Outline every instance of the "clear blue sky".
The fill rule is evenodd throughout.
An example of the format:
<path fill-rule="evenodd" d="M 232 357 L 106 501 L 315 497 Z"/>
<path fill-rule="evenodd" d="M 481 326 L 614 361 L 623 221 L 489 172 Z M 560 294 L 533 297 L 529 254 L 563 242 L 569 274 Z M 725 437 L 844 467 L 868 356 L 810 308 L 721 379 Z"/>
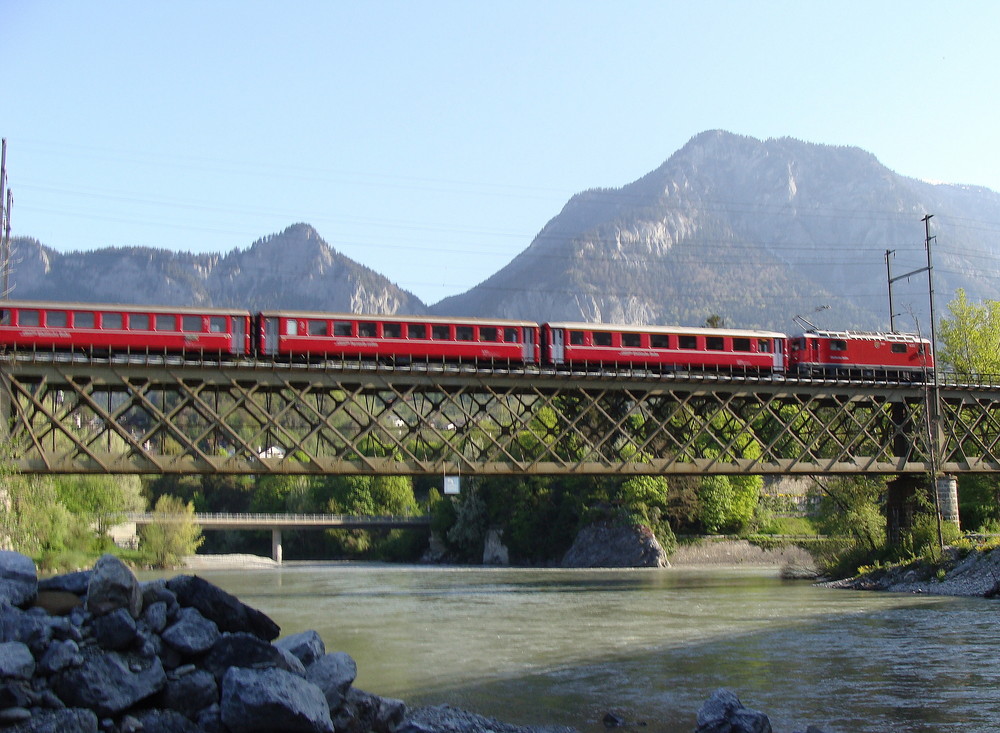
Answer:
<path fill-rule="evenodd" d="M 698 132 L 718 128 L 759 138 L 784 137 L 865 148 L 898 173 L 932 180 L 982 185 L 1000 191 L 1000 83 L 1000 3 L 982 2 L 559 1 L 257 2 L 0 0 L 0 135 L 8 139 L 8 174 L 14 192 L 13 231 L 61 251 L 135 245 L 194 252 L 227 252 L 300 221 L 312 224 L 332 246 L 431 303 L 474 286 L 522 251 L 572 194 L 589 188 L 621 186 L 654 169 Z"/>

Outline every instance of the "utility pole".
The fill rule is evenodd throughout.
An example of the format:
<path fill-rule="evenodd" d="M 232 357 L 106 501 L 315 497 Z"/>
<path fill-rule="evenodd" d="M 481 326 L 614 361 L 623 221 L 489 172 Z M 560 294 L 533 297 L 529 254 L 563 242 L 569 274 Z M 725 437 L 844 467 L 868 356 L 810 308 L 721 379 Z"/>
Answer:
<path fill-rule="evenodd" d="M 6 188 L 6 163 L 7 141 L 4 137 L 0 146 L 0 255 L 2 270 L 2 280 L 0 294 L 0 299 L 7 299 L 9 295 L 10 234 L 12 205 L 13 201 L 12 192 Z"/>
<path fill-rule="evenodd" d="M 890 333 L 895 333 L 894 319 L 895 315 L 893 296 L 893 280 L 891 271 L 890 258 L 896 250 L 885 250 L 885 257 L 887 273 L 889 310 L 889 315 Z"/>
<path fill-rule="evenodd" d="M 939 546 L 943 552 L 944 546 L 942 524 L 941 477 L 939 477 L 942 439 L 940 419 L 940 389 L 936 353 L 936 323 L 935 296 L 931 247 L 932 242 L 935 238 L 930 235 L 929 221 L 934 216 L 928 213 L 922 220 L 925 225 L 925 246 L 927 259 L 928 293 L 930 313 L 931 349 L 934 354 L 931 370 L 931 393 L 927 409 L 932 490 L 937 518 L 937 527 Z"/>

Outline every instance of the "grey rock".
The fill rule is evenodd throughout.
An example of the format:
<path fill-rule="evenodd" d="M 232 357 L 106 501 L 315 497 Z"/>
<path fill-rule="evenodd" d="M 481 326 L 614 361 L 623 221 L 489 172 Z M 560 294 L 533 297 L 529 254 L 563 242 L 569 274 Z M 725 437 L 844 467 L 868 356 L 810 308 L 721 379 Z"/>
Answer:
<path fill-rule="evenodd" d="M 130 611 L 125 608 L 118 608 L 106 614 L 93 618 L 90 625 L 94 637 L 101 647 L 108 650 L 123 650 L 129 647 L 136 638 L 137 630 L 135 621 Z"/>
<path fill-rule="evenodd" d="M 98 720 L 96 715 L 90 710 L 75 708 L 68 708 L 63 710 L 38 712 L 25 722 L 4 729 L 4 733 L 98 733 Z"/>
<path fill-rule="evenodd" d="M 143 733 L 201 733 L 201 729 L 193 722 L 179 712 L 172 710 L 149 710 L 136 713 L 134 717 L 140 726 L 137 730 Z"/>
<path fill-rule="evenodd" d="M 181 575 L 168 581 L 166 587 L 175 593 L 180 604 L 196 608 L 206 618 L 215 622 L 221 632 L 246 632 L 251 633 L 266 641 L 270 641 L 278 637 L 281 629 L 271 619 L 261 612 L 242 603 L 234 596 L 196 576 L 187 576 Z"/>
<path fill-rule="evenodd" d="M 105 615 L 119 608 L 125 608 L 133 618 L 139 618 L 142 608 L 142 596 L 137 578 L 121 560 L 111 554 L 105 554 L 96 562 L 89 582 L 86 609 L 95 616 Z"/>
<path fill-rule="evenodd" d="M 720 688 L 703 704 L 698 713 L 696 733 L 771 733 L 772 729 L 768 718 L 764 713 L 745 707 L 734 692 L 725 688 Z"/>
<path fill-rule="evenodd" d="M 83 658 L 80 652 L 78 644 L 72 640 L 53 640 L 39 661 L 38 668 L 43 675 L 50 675 L 70 667 L 77 667 L 83 664 Z"/>
<path fill-rule="evenodd" d="M 261 733 L 280 730 L 289 733 L 333 733 L 334 729 L 327 702 L 322 692 L 307 680 L 280 669 L 250 669 L 233 667 L 228 671 L 222 681 L 221 718 L 224 725 L 233 733 Z"/>
<path fill-rule="evenodd" d="M 274 642 L 274 645 L 291 653 L 307 668 L 318 659 L 324 656 L 326 652 L 325 645 L 319 634 L 314 630 L 308 630 L 281 638 Z"/>
<path fill-rule="evenodd" d="M 18 552 L 6 550 L 0 550 L 0 604 L 6 603 L 12 606 L 21 607 L 26 607 L 33 603 L 37 594 L 38 586 L 37 572 L 33 561 L 28 557 Z"/>
<path fill-rule="evenodd" d="M 166 605 L 167 619 L 169 620 L 173 619 L 180 607 L 175 593 L 166 587 L 167 579 L 158 579 L 139 583 L 143 598 L 143 604 L 144 608 L 162 601 Z"/>
<path fill-rule="evenodd" d="M 175 623 L 164 630 L 161 636 L 164 642 L 183 655 L 197 655 L 207 651 L 218 641 L 220 634 L 218 627 L 214 622 L 206 618 L 195 608 L 182 608 L 178 614 Z"/>
<path fill-rule="evenodd" d="M 296 669 L 291 669 L 285 654 L 271 644 L 249 633 L 228 633 L 222 635 L 204 658 L 202 667 L 215 675 L 216 679 L 221 681 L 228 670 L 233 667 L 250 667 L 259 669 L 268 668 L 276 668 L 293 673 Z"/>
<path fill-rule="evenodd" d="M 0 643 L 0 679 L 15 679 L 28 680 L 33 676 L 35 669 L 35 661 L 31 651 L 25 643 L 15 641 Z"/>
<path fill-rule="evenodd" d="M 63 591 L 72 593 L 78 596 L 82 596 L 86 594 L 89 586 L 90 578 L 93 573 L 92 569 L 63 574 L 39 580 L 38 585 L 38 590 L 53 591 Z"/>
<path fill-rule="evenodd" d="M 166 628 L 168 621 L 167 604 L 163 601 L 157 601 L 150 603 L 145 603 L 144 599 L 144 607 L 142 619 L 147 625 L 150 630 L 156 633 L 160 633 Z"/>
<path fill-rule="evenodd" d="M 616 567 L 665 567 L 669 565 L 665 552 L 648 527 L 602 522 L 583 527 L 562 560 L 562 567 L 571 568 Z"/>
<path fill-rule="evenodd" d="M 306 668 L 306 679 L 316 685 L 324 694 L 331 710 L 338 708 L 357 676 L 357 666 L 355 660 L 344 652 L 336 652 L 325 655 Z"/>
<path fill-rule="evenodd" d="M 166 685 L 159 698 L 159 705 L 164 708 L 176 711 L 193 720 L 197 718 L 201 712 L 219 702 L 219 689 L 214 675 L 205 670 L 197 670 L 168 680 Z"/>
<path fill-rule="evenodd" d="M 79 667 L 61 672 L 52 678 L 52 688 L 67 705 L 91 709 L 101 716 L 112 716 L 125 711 L 138 702 L 152 696 L 161 690 L 166 684 L 166 674 L 159 659 L 155 657 L 151 659 L 125 656 L 117 652 L 108 652 L 85 659 L 84 664 Z"/>
<path fill-rule="evenodd" d="M 348 690 L 343 704 L 337 712 L 335 723 L 337 730 L 352 733 L 393 733 L 402 725 L 407 713 L 406 705 L 400 700 L 382 697 L 353 688 Z"/>

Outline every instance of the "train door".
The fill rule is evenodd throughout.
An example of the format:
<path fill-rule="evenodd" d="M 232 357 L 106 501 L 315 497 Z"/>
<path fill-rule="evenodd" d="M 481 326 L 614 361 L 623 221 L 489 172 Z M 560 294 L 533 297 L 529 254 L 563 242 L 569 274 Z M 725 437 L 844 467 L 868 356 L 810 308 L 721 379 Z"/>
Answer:
<path fill-rule="evenodd" d="M 247 353 L 246 335 L 247 318 L 238 316 L 231 316 L 231 338 L 230 353 L 243 355 Z"/>
<path fill-rule="evenodd" d="M 786 349 L 787 347 L 785 338 L 775 338 L 773 346 L 774 354 L 773 369 L 775 373 L 782 374 L 786 371 Z"/>
<path fill-rule="evenodd" d="M 534 363 L 537 361 L 536 340 L 536 328 L 526 327 L 522 329 L 524 335 L 522 355 L 525 363 Z"/>
<path fill-rule="evenodd" d="M 563 364 L 565 359 L 565 330 L 561 328 L 551 328 L 547 330 L 549 339 L 547 346 L 549 351 L 548 358 L 550 363 L 556 365 Z"/>
<path fill-rule="evenodd" d="M 263 317 L 264 322 L 262 327 L 264 342 L 264 354 L 271 356 L 278 354 L 279 340 L 279 317 Z"/>

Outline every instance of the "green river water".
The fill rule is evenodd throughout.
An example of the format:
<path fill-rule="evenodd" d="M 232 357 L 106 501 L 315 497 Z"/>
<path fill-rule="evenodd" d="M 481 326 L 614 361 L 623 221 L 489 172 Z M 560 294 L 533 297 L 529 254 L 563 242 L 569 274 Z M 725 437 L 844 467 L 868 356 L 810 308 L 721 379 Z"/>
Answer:
<path fill-rule="evenodd" d="M 564 724 L 588 733 L 605 730 L 600 719 L 610 710 L 649 733 L 693 731 L 698 707 L 720 686 L 733 688 L 746 705 L 767 712 L 777 733 L 787 733 L 814 724 L 828 733 L 866 731 L 991 731 L 1000 729 L 1000 628 L 996 601 L 832 590 L 779 579 L 775 569 L 674 568 L 651 570 L 494 569 L 325 563 L 289 563 L 278 569 L 201 571 L 197 573 L 271 616 L 286 634 L 315 628 L 331 651 L 346 651 L 358 662 L 357 687 L 415 705 L 446 703 L 517 724 Z"/>

